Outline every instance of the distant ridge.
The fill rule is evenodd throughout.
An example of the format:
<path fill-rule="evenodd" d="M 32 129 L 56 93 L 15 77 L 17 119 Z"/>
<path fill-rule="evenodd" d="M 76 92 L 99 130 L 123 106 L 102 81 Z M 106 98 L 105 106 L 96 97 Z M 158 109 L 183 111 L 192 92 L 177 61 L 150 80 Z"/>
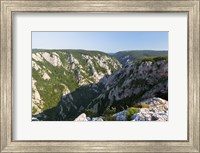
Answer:
<path fill-rule="evenodd" d="M 148 57 L 153 57 L 164 56 L 168 56 L 168 51 L 166 50 L 129 50 L 125 51 L 120 51 L 112 55 L 113 56 L 117 59 L 118 59 L 120 63 L 124 66 L 130 62 L 132 62 Z"/>
<path fill-rule="evenodd" d="M 140 51 L 169 51 L 167 50 L 122 50 L 118 51 L 115 53 L 120 52 L 127 52 Z"/>
<path fill-rule="evenodd" d="M 88 52 L 93 51 L 98 52 L 107 53 L 105 51 L 93 50 L 79 49 L 45 49 L 33 48 L 32 50 L 33 52 L 44 51 L 83 51 Z"/>

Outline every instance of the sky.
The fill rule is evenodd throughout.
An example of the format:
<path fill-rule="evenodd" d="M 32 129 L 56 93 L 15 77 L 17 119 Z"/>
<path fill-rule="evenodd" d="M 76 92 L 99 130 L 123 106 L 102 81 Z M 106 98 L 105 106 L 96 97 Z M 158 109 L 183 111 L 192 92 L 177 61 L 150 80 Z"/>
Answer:
<path fill-rule="evenodd" d="M 118 51 L 129 50 L 168 50 L 168 32 L 32 32 L 32 49 L 75 49 L 96 50 L 103 51 L 109 53 L 113 53 Z"/>

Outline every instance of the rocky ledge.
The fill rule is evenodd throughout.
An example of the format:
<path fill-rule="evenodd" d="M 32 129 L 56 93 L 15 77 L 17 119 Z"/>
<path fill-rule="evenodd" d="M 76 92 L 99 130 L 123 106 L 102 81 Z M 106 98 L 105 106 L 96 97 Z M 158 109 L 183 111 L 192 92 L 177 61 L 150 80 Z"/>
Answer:
<path fill-rule="evenodd" d="M 127 108 L 127 109 L 117 113 L 113 114 L 112 117 L 117 121 L 168 121 L 168 101 L 165 100 L 160 98 L 155 97 L 153 98 L 147 99 L 141 102 L 137 103 L 137 105 L 136 106 Z M 96 117 L 87 117 L 85 113 L 83 113 L 79 115 L 74 121 L 104 121 L 104 116 Z M 139 108 L 140 107 L 142 108 Z"/>
<path fill-rule="evenodd" d="M 135 110 L 137 109 L 133 107 L 127 109 L 127 110 L 122 111 L 115 114 L 112 116 L 115 116 L 117 121 L 124 121 L 128 120 L 127 117 L 128 112 L 131 115 L 130 116 L 130 120 L 133 121 L 168 121 L 168 101 L 167 101 L 163 99 L 154 97 L 154 98 L 147 99 L 142 102 L 141 102 L 136 105 L 140 105 L 148 108 L 138 108 L 138 113 L 130 113 L 129 112 L 135 112 L 132 110 L 136 109 Z"/>

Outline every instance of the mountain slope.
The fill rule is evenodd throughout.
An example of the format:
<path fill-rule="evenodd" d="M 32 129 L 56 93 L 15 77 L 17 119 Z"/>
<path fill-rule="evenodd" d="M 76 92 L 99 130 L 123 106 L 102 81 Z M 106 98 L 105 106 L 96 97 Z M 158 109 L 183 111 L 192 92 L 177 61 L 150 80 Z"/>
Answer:
<path fill-rule="evenodd" d="M 138 102 L 145 99 L 155 97 L 159 97 L 168 100 L 168 62 L 167 57 L 157 57 L 153 58 L 147 58 L 140 61 L 135 62 L 131 64 L 127 65 L 112 75 L 107 78 L 105 76 L 101 81 L 104 85 L 104 89 L 100 95 L 90 103 L 89 107 L 92 111 L 97 112 L 100 114 L 108 107 L 115 107 L 119 111 L 132 106 Z M 107 81 L 102 82 L 104 78 Z"/>
<path fill-rule="evenodd" d="M 113 56 L 117 59 L 118 59 L 120 63 L 124 66 L 128 64 L 129 63 L 142 59 L 148 57 L 153 57 L 164 56 L 168 56 L 168 51 L 164 50 L 162 51 L 146 50 L 131 50 L 129 51 L 120 51 L 112 55 Z"/>
<path fill-rule="evenodd" d="M 103 116 L 108 120 L 114 119 L 107 114 L 113 114 L 122 111 L 126 110 L 128 108 L 134 107 L 139 104 L 140 101 L 151 98 L 155 97 L 159 97 L 168 100 L 168 61 L 167 57 L 156 57 L 154 58 L 148 58 L 141 60 L 135 62 L 127 65 L 119 70 L 114 72 L 110 75 L 105 75 L 96 83 L 92 83 L 85 85 L 81 86 L 75 90 L 67 93 L 62 96 L 58 104 L 54 107 L 34 116 L 36 118 L 40 120 L 73 120 L 82 113 L 86 113 L 88 117 Z"/>
<path fill-rule="evenodd" d="M 43 111 L 57 106 L 58 102 L 60 101 L 61 97 L 67 95 L 67 94 L 77 90 L 79 87 L 88 85 L 93 83 L 97 83 L 102 78 L 106 75 L 110 75 L 113 72 L 121 68 L 121 64 L 114 58 L 102 52 L 96 51 L 74 50 L 40 50 L 34 49 L 32 52 L 32 113 L 37 114 L 43 112 Z"/>

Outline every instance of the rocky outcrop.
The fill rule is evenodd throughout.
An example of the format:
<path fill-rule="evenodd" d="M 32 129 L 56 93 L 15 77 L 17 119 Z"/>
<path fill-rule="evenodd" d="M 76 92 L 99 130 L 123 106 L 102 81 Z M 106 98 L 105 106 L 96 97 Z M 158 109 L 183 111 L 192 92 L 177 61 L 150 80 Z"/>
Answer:
<path fill-rule="evenodd" d="M 43 109 L 44 102 L 41 98 L 40 94 L 37 89 L 36 84 L 37 81 L 33 78 L 32 79 L 32 114 L 37 114 L 42 112 L 42 107 Z"/>
<path fill-rule="evenodd" d="M 51 64 L 56 67 L 57 66 L 61 66 L 62 64 L 62 62 L 61 62 L 58 54 L 54 52 L 51 53 L 53 54 L 51 54 L 47 52 L 40 52 L 42 53 L 37 53 L 41 55 L 39 58 L 41 58 L 43 61 L 43 58 Z"/>
<path fill-rule="evenodd" d="M 79 62 L 71 53 L 69 57 L 68 56 L 69 69 L 70 71 L 75 69 L 77 64 L 78 66 L 79 64 Z"/>
<path fill-rule="evenodd" d="M 168 101 L 167 101 L 163 99 L 154 97 L 154 98 L 144 100 L 144 101 L 138 103 L 138 105 L 141 104 L 147 104 L 148 108 L 139 108 L 139 112 L 132 115 L 131 118 L 132 121 L 168 121 Z M 116 120 L 119 121 L 126 121 L 127 119 L 127 114 L 128 110 L 124 110 L 124 111 L 119 112 L 113 115 L 113 117 L 116 117 Z"/>
<path fill-rule="evenodd" d="M 83 113 L 77 117 L 74 121 L 88 121 L 85 113 Z"/>
<path fill-rule="evenodd" d="M 65 84 L 61 84 L 64 86 L 63 95 L 64 96 L 70 94 L 70 90 L 68 88 Z"/>
<path fill-rule="evenodd" d="M 40 52 L 39 52 L 32 54 L 32 59 L 35 59 L 33 60 L 37 61 L 43 62 L 43 57 L 42 57 Z"/>
<path fill-rule="evenodd" d="M 83 77 L 80 72 L 79 69 L 75 69 L 74 72 L 76 78 L 79 84 L 80 80 L 81 81 Z"/>
<path fill-rule="evenodd" d="M 43 70 L 42 78 L 45 80 L 49 80 L 50 78 L 50 76 L 44 71 Z"/>
<path fill-rule="evenodd" d="M 85 113 L 83 113 L 79 115 L 74 121 L 105 121 L 100 117 L 92 117 L 94 118 L 87 117 Z"/>
<path fill-rule="evenodd" d="M 105 75 L 106 74 L 110 75 L 112 70 L 112 69 L 116 70 L 120 68 L 121 66 L 116 60 L 112 58 L 105 55 L 97 54 L 97 56 L 90 56 L 82 54 L 82 58 L 87 62 L 89 69 L 90 73 L 93 77 L 95 81 L 95 83 L 99 82 L 99 80 L 103 78 Z M 98 65 L 98 66 L 102 71 L 103 69 L 103 72 L 101 71 L 96 70 L 95 66 L 93 65 Z"/>
<path fill-rule="evenodd" d="M 111 59 L 105 56 L 99 58 L 99 55 L 97 58 L 96 56 L 94 57 L 96 61 L 99 65 L 101 67 L 106 69 L 107 74 L 111 75 L 109 74 L 111 74 L 111 70 L 108 65 L 108 63 L 110 60 Z"/>
<path fill-rule="evenodd" d="M 37 71 L 41 69 L 41 67 L 34 61 L 32 61 L 32 68 L 33 68 Z"/>
<path fill-rule="evenodd" d="M 119 112 L 113 115 L 114 118 L 115 116 L 116 121 L 126 121 L 127 120 L 126 117 L 127 110 L 126 110 Z"/>
<path fill-rule="evenodd" d="M 145 104 L 144 103 L 149 105 L 149 108 L 141 108 L 139 112 L 140 113 L 135 114 L 131 117 L 133 121 L 168 121 L 168 101 L 165 100 L 160 98 L 151 98 L 153 99 L 149 99 L 141 103 Z"/>

